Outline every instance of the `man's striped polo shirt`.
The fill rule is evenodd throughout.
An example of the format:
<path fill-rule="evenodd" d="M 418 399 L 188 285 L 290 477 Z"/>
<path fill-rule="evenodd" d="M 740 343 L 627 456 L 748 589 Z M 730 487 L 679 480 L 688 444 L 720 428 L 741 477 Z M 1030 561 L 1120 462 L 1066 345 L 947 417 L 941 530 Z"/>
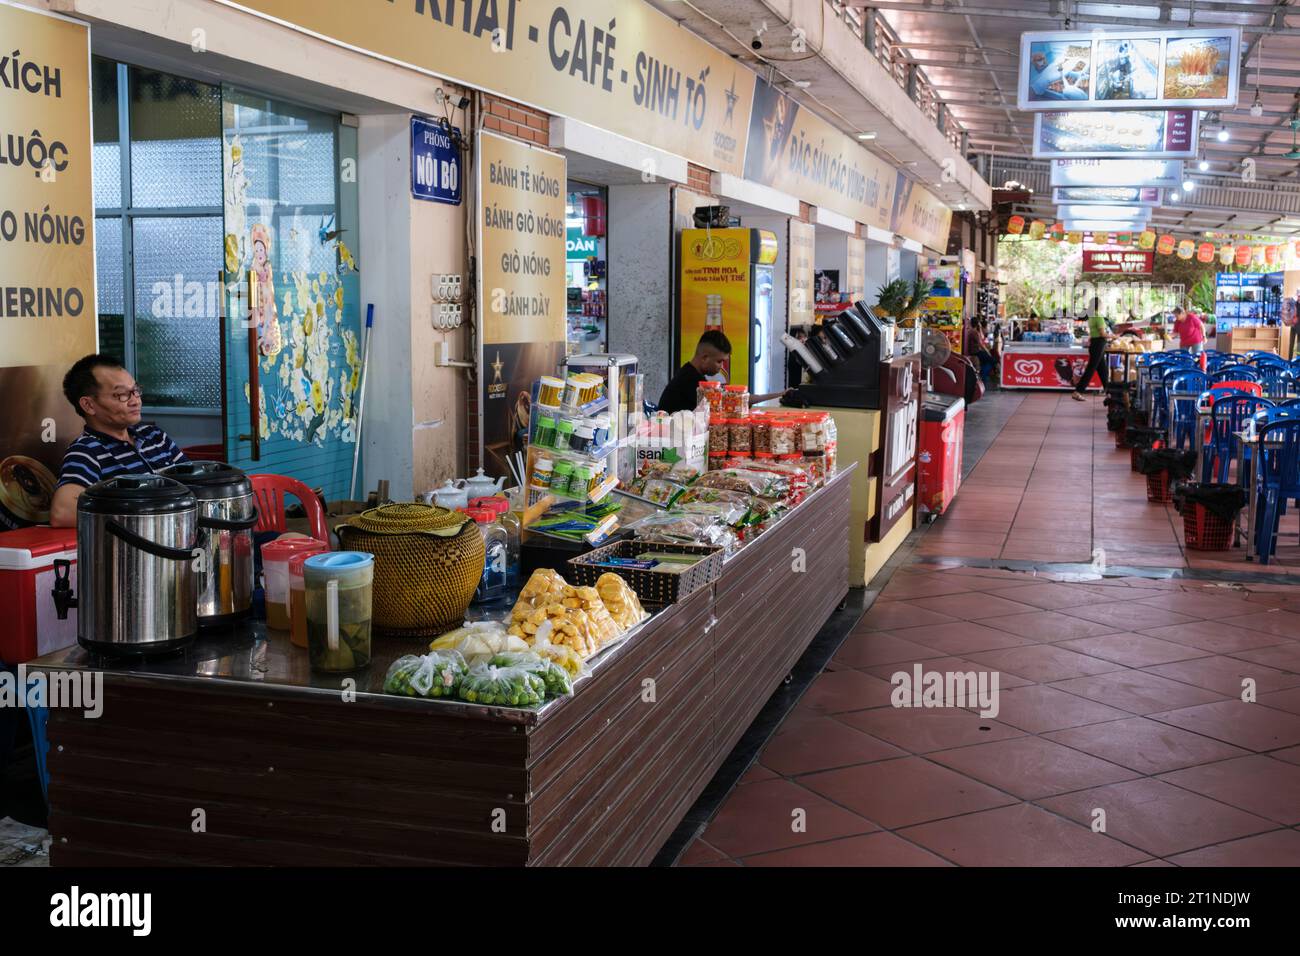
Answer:
<path fill-rule="evenodd" d="M 64 457 L 58 485 L 75 484 L 87 487 L 102 480 L 126 474 L 147 474 L 187 459 L 172 439 L 156 425 L 142 422 L 127 428 L 132 441 L 123 441 L 87 427 L 69 447 Z"/>

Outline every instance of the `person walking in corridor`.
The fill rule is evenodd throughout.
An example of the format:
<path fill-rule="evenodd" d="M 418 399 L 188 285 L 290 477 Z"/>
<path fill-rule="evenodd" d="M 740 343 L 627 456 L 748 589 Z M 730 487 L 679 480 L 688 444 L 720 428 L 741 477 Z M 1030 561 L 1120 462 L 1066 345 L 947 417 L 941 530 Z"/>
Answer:
<path fill-rule="evenodd" d="M 1089 345 L 1089 355 L 1087 364 L 1071 395 L 1072 399 L 1080 402 L 1085 401 L 1085 393 L 1094 374 L 1098 374 L 1103 390 L 1108 383 L 1108 371 L 1106 363 L 1105 349 L 1109 338 L 1106 321 L 1102 314 L 1099 300 L 1094 300 L 1088 315 Z"/>

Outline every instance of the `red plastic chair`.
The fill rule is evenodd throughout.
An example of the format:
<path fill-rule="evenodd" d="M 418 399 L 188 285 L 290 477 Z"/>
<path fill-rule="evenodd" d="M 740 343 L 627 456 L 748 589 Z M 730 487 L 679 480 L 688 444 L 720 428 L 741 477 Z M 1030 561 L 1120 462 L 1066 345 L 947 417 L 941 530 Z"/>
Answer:
<path fill-rule="evenodd" d="M 1239 380 L 1214 382 L 1211 388 L 1231 388 L 1248 393 L 1256 397 L 1262 397 L 1263 393 L 1263 387 L 1261 383 L 1253 381 Z"/>
<path fill-rule="evenodd" d="M 325 511 L 318 498 L 305 483 L 289 477 L 271 474 L 251 474 L 250 478 L 257 505 L 259 519 L 254 531 L 287 531 L 284 499 L 286 494 L 296 497 L 303 506 L 310 524 L 312 536 L 328 545 L 330 541 Z"/>

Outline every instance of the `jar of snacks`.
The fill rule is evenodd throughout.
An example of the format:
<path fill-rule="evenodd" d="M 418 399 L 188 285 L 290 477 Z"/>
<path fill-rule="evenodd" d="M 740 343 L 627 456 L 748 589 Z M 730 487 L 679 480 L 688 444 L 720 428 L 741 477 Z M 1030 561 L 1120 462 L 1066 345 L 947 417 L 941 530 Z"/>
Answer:
<path fill-rule="evenodd" d="M 729 425 L 729 450 L 734 454 L 739 454 L 743 457 L 747 457 L 753 452 L 752 435 L 750 419 L 746 417 L 732 418 Z"/>
<path fill-rule="evenodd" d="M 722 399 L 722 385 L 718 381 L 702 380 L 697 387 L 697 405 L 701 403 L 707 403 L 712 414 L 719 406 Z"/>
<path fill-rule="evenodd" d="M 563 418 L 557 421 L 554 442 L 554 449 L 561 451 L 568 450 L 571 446 L 575 425 L 574 420 Z"/>
<path fill-rule="evenodd" d="M 554 446 L 556 424 L 554 416 L 538 414 L 533 439 L 533 444 L 548 448 Z"/>
<path fill-rule="evenodd" d="M 583 383 L 580 376 L 576 374 L 572 374 L 567 377 L 564 384 L 563 401 L 566 406 L 578 406 L 582 404 L 581 397 L 584 387 Z"/>
<path fill-rule="evenodd" d="M 594 485 L 594 469 L 588 465 L 579 465 L 574 467 L 569 492 L 572 497 L 585 499 Z"/>
<path fill-rule="evenodd" d="M 730 448 L 730 420 L 726 418 L 711 418 L 709 425 L 709 454 L 718 453 L 726 454 Z"/>
<path fill-rule="evenodd" d="M 805 453 L 817 453 L 824 452 L 825 446 L 823 424 L 819 416 L 812 414 L 804 415 L 801 422 L 802 434 L 802 448 Z"/>
<path fill-rule="evenodd" d="M 573 462 L 561 458 L 555 464 L 549 480 L 549 488 L 551 493 L 559 495 L 568 495 L 570 491 L 570 484 L 574 468 Z"/>
<path fill-rule="evenodd" d="M 569 446 L 570 450 L 585 455 L 590 455 L 594 449 L 594 429 L 589 421 L 582 421 L 575 425 L 572 438 Z"/>
<path fill-rule="evenodd" d="M 724 389 L 723 409 L 726 416 L 730 418 L 749 416 L 749 395 L 746 385 L 727 385 Z"/>
<path fill-rule="evenodd" d="M 530 487 L 530 492 L 537 492 L 536 496 L 529 495 L 534 503 L 551 490 L 551 481 L 555 463 L 551 458 L 539 457 L 534 464 Z"/>
<path fill-rule="evenodd" d="M 719 470 L 727 467 L 729 456 L 729 451 L 710 451 L 708 455 L 708 469 L 711 471 Z"/>
<path fill-rule="evenodd" d="M 795 422 L 787 418 L 778 418 L 773 420 L 770 432 L 770 451 L 778 456 L 797 453 L 797 428 Z"/>
<path fill-rule="evenodd" d="M 771 449 L 771 421 L 767 416 L 761 415 L 751 416 L 752 448 L 756 456 L 760 453 L 769 453 Z"/>
<path fill-rule="evenodd" d="M 820 486 L 825 478 L 825 457 L 823 452 L 803 452 L 802 463 L 809 474 L 810 484 L 814 486 Z"/>
<path fill-rule="evenodd" d="M 538 403 L 542 407 L 554 409 L 560 406 L 565 385 L 564 381 L 556 377 L 543 375 L 540 380 Z"/>

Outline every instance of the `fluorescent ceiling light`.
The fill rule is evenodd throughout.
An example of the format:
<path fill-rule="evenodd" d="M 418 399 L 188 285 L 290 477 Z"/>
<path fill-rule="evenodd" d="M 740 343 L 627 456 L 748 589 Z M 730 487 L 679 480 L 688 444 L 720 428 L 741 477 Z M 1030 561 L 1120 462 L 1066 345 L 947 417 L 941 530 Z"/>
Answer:
<path fill-rule="evenodd" d="M 1071 220 L 1063 223 L 1065 231 L 1100 232 L 1131 232 L 1140 231 L 1145 224 L 1124 220 Z"/>
<path fill-rule="evenodd" d="M 877 137 L 877 133 L 874 131 L 869 131 L 865 132 L 861 132 L 857 134 L 857 138 L 864 141 L 869 140 L 873 140 Z"/>

